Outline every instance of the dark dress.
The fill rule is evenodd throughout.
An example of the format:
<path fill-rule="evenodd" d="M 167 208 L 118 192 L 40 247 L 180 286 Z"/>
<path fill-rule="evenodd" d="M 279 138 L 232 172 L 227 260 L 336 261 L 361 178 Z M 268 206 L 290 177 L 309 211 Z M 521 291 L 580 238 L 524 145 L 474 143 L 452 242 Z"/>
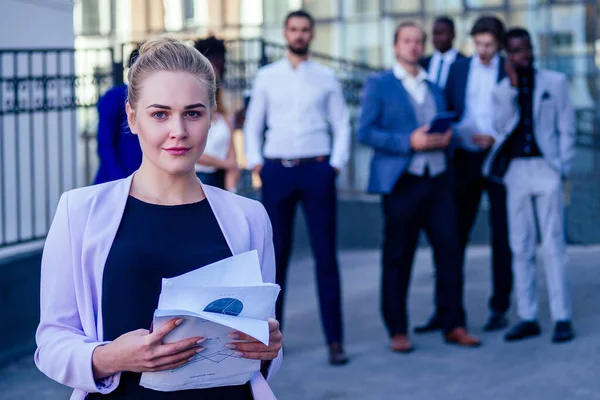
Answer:
<path fill-rule="evenodd" d="M 231 252 L 209 204 L 206 200 L 196 203 L 173 206 L 164 206 L 147 203 L 129 196 L 120 225 L 108 256 L 103 275 L 102 295 L 103 340 L 111 341 L 125 333 L 139 329 L 149 329 L 161 290 L 161 279 L 177 276 L 231 256 Z M 249 383 L 238 386 L 168 392 L 159 392 L 144 388 L 139 385 L 141 373 L 123 372 L 117 389 L 108 395 L 90 394 L 86 399 L 171 399 L 218 400 L 253 399 Z"/>

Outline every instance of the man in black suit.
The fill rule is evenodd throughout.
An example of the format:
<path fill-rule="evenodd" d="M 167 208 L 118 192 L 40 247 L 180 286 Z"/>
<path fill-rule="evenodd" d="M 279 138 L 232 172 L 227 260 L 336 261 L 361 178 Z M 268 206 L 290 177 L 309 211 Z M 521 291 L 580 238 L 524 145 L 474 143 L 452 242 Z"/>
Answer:
<path fill-rule="evenodd" d="M 451 65 L 457 60 L 465 59 L 466 57 L 452 46 L 455 38 L 455 28 L 453 20 L 445 16 L 439 16 L 434 23 L 432 33 L 432 39 L 435 50 L 433 54 L 421 60 L 420 64 L 428 73 L 429 80 L 443 89 L 446 83 Z"/>
<path fill-rule="evenodd" d="M 506 202 L 506 192 L 503 183 L 490 180 L 482 175 L 482 166 L 497 135 L 494 128 L 494 109 L 492 103 L 492 94 L 495 87 L 506 75 L 503 58 L 499 55 L 504 34 L 504 25 L 498 18 L 491 16 L 483 16 L 477 20 L 471 31 L 476 50 L 473 57 L 455 61 L 451 67 L 445 88 L 445 92 L 448 109 L 456 112 L 458 123 L 455 129 L 461 145 L 455 150 L 454 163 L 456 204 L 458 208 L 458 220 L 462 259 L 464 264 L 464 255 L 470 233 L 478 212 L 482 191 L 487 191 L 490 205 L 490 225 L 491 229 L 493 290 L 489 303 L 491 315 L 483 330 L 490 331 L 504 329 L 508 323 L 505 316 L 510 304 L 510 295 L 512 288 L 512 260 L 508 237 Z M 414 330 L 421 333 L 440 329 L 439 319 L 436 312 L 426 325 L 418 327 Z"/>

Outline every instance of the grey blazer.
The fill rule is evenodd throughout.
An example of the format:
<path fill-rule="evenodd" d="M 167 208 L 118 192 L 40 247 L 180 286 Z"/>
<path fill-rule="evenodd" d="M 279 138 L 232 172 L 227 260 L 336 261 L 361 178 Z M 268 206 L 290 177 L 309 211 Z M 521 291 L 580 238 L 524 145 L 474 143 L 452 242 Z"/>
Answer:
<path fill-rule="evenodd" d="M 533 102 L 534 136 L 544 158 L 565 177 L 570 173 L 575 152 L 576 132 L 575 112 L 569 94 L 569 83 L 565 75 L 558 72 L 546 70 L 536 70 L 534 96 Z M 508 77 L 502 80 L 493 91 L 494 119 L 494 125 L 499 136 L 483 165 L 483 174 L 493 179 L 502 179 L 510 161 L 510 156 L 505 145 L 507 140 L 519 122 L 520 114 L 518 102 L 518 92 L 517 88 L 512 87 Z"/>

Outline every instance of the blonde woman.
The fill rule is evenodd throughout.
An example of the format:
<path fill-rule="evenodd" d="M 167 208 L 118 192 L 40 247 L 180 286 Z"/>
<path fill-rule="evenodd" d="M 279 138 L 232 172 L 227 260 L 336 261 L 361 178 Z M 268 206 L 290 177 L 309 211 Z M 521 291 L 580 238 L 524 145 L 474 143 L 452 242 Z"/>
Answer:
<path fill-rule="evenodd" d="M 203 337 L 194 337 L 171 344 L 163 344 L 163 338 L 183 321 L 175 319 L 151 333 L 147 330 L 151 325 L 163 278 L 176 276 L 235 254 L 254 249 L 258 250 L 264 282 L 275 282 L 275 272 L 271 225 L 262 204 L 201 183 L 195 175 L 194 166 L 203 153 L 215 107 L 215 75 L 209 61 L 196 50 L 176 40 L 162 37 L 143 44 L 138 59 L 129 72 L 127 115 L 131 131 L 139 137 L 143 155 L 141 167 L 131 177 L 99 185 L 72 190 L 62 195 L 45 246 L 42 261 L 41 292 L 41 320 L 36 334 L 37 346 L 35 361 L 39 369 L 51 378 L 75 389 L 70 399 L 274 399 L 262 373 L 258 373 L 245 385 L 164 393 L 150 390 L 139 386 L 141 372 L 166 370 L 182 366 L 195 354 L 202 351 Z M 270 345 L 266 346 L 240 333 L 232 333 L 247 343 L 235 343 L 242 357 L 263 360 L 263 374 L 268 380 L 280 366 L 281 335 L 278 321 L 270 319 Z"/>

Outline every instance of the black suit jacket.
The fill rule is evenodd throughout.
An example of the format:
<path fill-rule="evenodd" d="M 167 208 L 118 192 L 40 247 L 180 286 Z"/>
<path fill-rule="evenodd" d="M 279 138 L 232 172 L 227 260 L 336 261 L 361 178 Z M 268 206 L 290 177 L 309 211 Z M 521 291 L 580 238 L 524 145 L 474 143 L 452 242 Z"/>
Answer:
<path fill-rule="evenodd" d="M 460 120 L 465 110 L 466 104 L 466 90 L 468 83 L 471 62 L 472 58 L 464 58 L 459 60 L 458 59 L 451 65 L 444 90 L 447 103 L 448 111 L 454 111 L 457 115 L 457 120 Z M 504 58 L 500 56 L 497 79 L 499 83 L 506 75 L 504 67 Z"/>
<path fill-rule="evenodd" d="M 432 55 L 430 55 L 422 59 L 418 62 L 427 72 L 429 72 L 429 68 L 431 63 Z M 463 54 L 460 52 L 458 52 L 454 62 L 455 62 L 462 59 L 466 59 L 467 57 Z"/>

